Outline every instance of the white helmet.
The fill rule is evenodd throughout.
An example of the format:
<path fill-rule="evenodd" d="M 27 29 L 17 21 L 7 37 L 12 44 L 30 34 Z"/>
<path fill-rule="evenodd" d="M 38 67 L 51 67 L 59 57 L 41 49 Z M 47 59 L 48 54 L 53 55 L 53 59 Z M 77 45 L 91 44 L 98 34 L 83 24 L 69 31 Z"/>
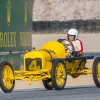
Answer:
<path fill-rule="evenodd" d="M 75 35 L 75 41 L 78 36 L 78 31 L 76 29 L 72 28 L 68 30 L 68 35 Z"/>

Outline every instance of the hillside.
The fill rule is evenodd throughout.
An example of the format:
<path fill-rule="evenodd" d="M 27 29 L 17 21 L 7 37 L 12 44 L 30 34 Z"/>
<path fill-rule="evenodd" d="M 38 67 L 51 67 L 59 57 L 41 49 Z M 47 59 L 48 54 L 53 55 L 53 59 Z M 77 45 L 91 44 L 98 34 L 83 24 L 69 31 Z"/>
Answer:
<path fill-rule="evenodd" d="M 100 19 L 100 0 L 35 0 L 34 3 L 33 16 L 33 20 L 36 21 L 43 20 L 45 21 L 50 20 L 48 21 L 57 20 L 61 21 L 66 20 L 84 19 L 82 20 L 90 19 Z"/>

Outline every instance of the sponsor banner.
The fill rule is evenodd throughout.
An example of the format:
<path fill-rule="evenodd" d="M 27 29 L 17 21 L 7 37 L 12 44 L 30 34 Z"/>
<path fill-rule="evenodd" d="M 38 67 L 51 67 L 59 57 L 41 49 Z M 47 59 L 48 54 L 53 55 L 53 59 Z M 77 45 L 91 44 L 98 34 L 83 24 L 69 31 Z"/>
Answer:
<path fill-rule="evenodd" d="M 0 0 L 0 52 L 10 51 L 14 51 L 31 50 L 32 48 L 32 17 L 33 1 L 35 0 Z"/>

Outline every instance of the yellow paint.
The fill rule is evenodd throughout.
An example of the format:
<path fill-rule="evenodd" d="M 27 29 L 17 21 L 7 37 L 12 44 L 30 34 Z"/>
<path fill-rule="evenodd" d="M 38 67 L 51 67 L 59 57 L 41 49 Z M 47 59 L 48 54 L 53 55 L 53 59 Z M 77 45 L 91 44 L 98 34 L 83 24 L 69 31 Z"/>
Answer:
<path fill-rule="evenodd" d="M 24 14 L 24 19 L 25 25 L 26 27 L 27 22 L 28 10 L 28 3 L 26 1 L 24 8 L 25 11 L 24 12 L 25 16 Z"/>
<path fill-rule="evenodd" d="M 31 36 L 30 38 L 31 35 L 30 34 L 32 33 L 28 32 L 20 32 L 20 46 L 30 46 L 31 45 L 30 40 Z"/>
<path fill-rule="evenodd" d="M 5 33 L 1 32 L 0 33 L 0 47 L 16 47 L 16 32 L 3 32 Z"/>
<path fill-rule="evenodd" d="M 29 66 L 29 70 L 34 70 L 32 71 L 40 70 L 40 66 L 37 66 L 36 64 L 36 60 L 33 60 Z"/>
<path fill-rule="evenodd" d="M 66 71 L 63 64 L 61 62 L 59 63 L 58 63 L 56 67 L 55 76 L 56 82 L 58 86 L 62 86 L 65 82 L 66 75 Z"/>
<path fill-rule="evenodd" d="M 7 89 L 11 89 L 12 85 L 13 87 L 13 82 L 14 76 L 12 70 L 9 65 L 5 65 L 2 70 L 2 74 L 3 78 L 2 76 L 4 85 Z"/>
<path fill-rule="evenodd" d="M 12 5 L 11 7 L 11 2 L 12 1 L 8 0 L 6 8 L 7 8 L 7 22 L 8 26 L 10 26 L 11 18 L 11 11 Z"/>
<path fill-rule="evenodd" d="M 16 47 L 16 32 L 0 32 L 0 47 Z M 32 33 L 28 32 L 20 32 L 20 38 L 19 36 L 20 46 L 30 46 L 31 44 L 30 40 L 31 36 L 30 38 L 31 35 L 30 34 Z"/>
<path fill-rule="evenodd" d="M 57 54 L 58 58 L 65 58 L 68 54 L 66 51 L 65 47 L 63 47 L 65 46 L 60 43 L 55 41 L 51 41 L 46 43 L 42 46 L 42 49 L 49 49 L 53 51 Z"/>
<path fill-rule="evenodd" d="M 98 62 L 97 67 L 97 78 L 99 81 L 100 83 L 100 62 Z"/>

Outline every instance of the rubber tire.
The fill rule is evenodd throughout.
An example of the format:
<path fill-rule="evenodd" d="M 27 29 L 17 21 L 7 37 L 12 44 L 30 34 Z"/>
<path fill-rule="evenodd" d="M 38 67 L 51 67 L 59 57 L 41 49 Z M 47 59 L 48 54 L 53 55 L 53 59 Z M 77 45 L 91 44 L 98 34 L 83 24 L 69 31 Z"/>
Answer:
<path fill-rule="evenodd" d="M 100 57 L 96 57 L 98 58 L 94 58 L 96 59 L 94 60 L 92 69 L 93 77 L 94 82 L 97 87 L 100 88 L 100 81 L 98 81 L 97 74 L 96 75 L 97 65 L 100 60 Z"/>
<path fill-rule="evenodd" d="M 15 80 L 13 80 L 13 84 L 11 88 L 9 89 L 7 89 L 4 85 L 2 77 L 2 70 L 5 65 L 9 65 L 12 70 L 12 71 L 14 75 L 14 71 L 13 68 L 9 62 L 5 61 L 1 63 L 0 66 L 0 85 L 2 90 L 6 93 L 10 93 L 14 88 L 15 84 Z"/>
<path fill-rule="evenodd" d="M 67 73 L 66 75 L 65 82 L 62 86 L 58 86 L 56 82 L 55 75 L 56 65 L 60 62 L 64 65 L 65 71 L 66 69 L 64 62 L 60 60 L 55 60 L 53 63 L 51 74 L 51 77 L 53 85 L 56 90 L 60 90 L 64 89 L 66 83 L 67 77 Z"/>
<path fill-rule="evenodd" d="M 52 90 L 53 88 L 53 84 L 51 85 L 48 84 L 48 82 L 51 82 L 51 79 L 47 79 L 49 80 L 42 80 L 42 82 L 44 86 L 47 90 Z"/>

